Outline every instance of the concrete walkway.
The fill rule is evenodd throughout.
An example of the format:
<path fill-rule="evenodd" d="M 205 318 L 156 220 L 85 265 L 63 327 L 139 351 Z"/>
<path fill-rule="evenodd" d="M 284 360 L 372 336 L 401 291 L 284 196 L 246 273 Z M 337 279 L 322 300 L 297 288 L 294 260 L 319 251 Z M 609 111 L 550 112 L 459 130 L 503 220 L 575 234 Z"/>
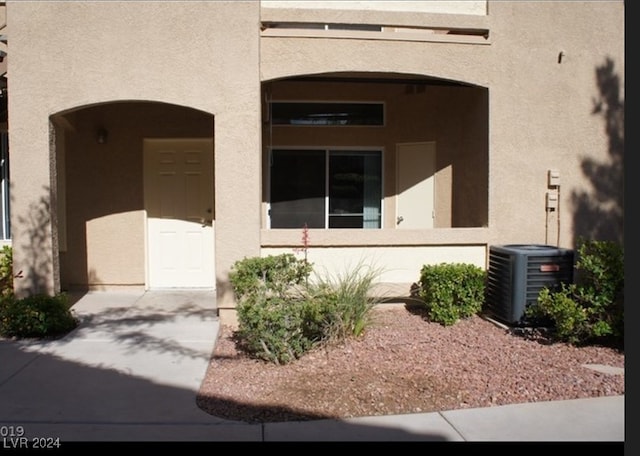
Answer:
<path fill-rule="evenodd" d="M 625 396 L 619 396 L 428 413 L 351 419 L 257 424 L 229 421 L 208 415 L 197 407 L 195 398 L 206 372 L 218 330 L 214 292 L 157 291 L 130 293 L 94 292 L 82 296 L 72 307 L 80 322 L 79 327 L 62 339 L 49 341 L 23 341 L 0 340 L 0 427 L 4 434 L 20 426 L 27 438 L 59 438 L 61 442 L 196 442 L 387 441 L 471 442 L 625 442 Z"/>

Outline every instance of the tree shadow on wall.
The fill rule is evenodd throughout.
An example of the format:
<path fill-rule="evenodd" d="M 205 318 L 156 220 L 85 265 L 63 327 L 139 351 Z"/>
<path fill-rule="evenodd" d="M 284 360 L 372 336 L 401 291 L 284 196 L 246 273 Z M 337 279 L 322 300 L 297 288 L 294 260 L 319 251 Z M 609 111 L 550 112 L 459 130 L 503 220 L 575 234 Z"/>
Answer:
<path fill-rule="evenodd" d="M 624 198 L 624 100 L 620 98 L 620 82 L 612 59 L 608 57 L 603 64 L 596 68 L 596 78 L 599 94 L 593 100 L 592 114 L 603 118 L 608 139 L 609 161 L 599 162 L 592 158 L 584 158 L 581 165 L 582 172 L 588 179 L 592 187 L 591 191 L 573 191 L 571 197 L 575 209 L 574 222 L 576 239 L 581 237 L 588 239 L 623 242 Z"/>
<path fill-rule="evenodd" d="M 49 229 L 52 218 L 49 201 L 42 197 L 36 202 L 31 202 L 25 216 L 19 216 L 18 220 L 21 226 L 28 234 L 27 240 L 20 246 L 22 253 L 20 263 L 14 273 L 18 278 L 29 282 L 25 288 L 36 294 L 48 292 L 48 278 L 52 276 L 53 268 L 49 254 L 52 244 L 52 240 Z M 45 186 L 45 192 L 50 190 Z"/>

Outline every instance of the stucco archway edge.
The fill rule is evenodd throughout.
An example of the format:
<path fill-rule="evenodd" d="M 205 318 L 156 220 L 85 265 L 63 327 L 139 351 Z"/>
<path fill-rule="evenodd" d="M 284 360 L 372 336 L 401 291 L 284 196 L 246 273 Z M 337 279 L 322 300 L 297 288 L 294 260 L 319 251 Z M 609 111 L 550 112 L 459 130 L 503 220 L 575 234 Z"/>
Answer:
<path fill-rule="evenodd" d="M 325 69 L 322 71 L 296 72 L 281 72 L 277 74 L 272 74 L 267 78 L 263 78 L 261 82 L 266 83 L 301 77 L 312 77 L 316 76 L 321 77 L 331 75 L 339 77 L 342 76 L 356 75 L 364 77 L 396 79 L 410 78 L 414 78 L 418 80 L 424 78 L 439 80 L 444 80 L 481 87 L 487 86 L 487 81 L 474 80 L 469 78 L 460 78 L 459 75 L 453 76 L 440 73 L 421 73 L 397 70 L 391 71 L 390 70 L 354 69 L 347 70 L 342 69 L 329 70 Z"/>
<path fill-rule="evenodd" d="M 163 104 L 198 111 L 204 114 L 214 115 L 210 107 L 190 105 L 184 103 L 184 100 L 155 98 L 146 98 L 134 97 L 124 98 L 95 99 L 91 100 L 79 100 L 76 102 L 65 101 L 63 106 L 62 102 L 59 106 L 52 106 L 49 110 L 50 116 L 54 118 L 58 116 L 80 111 L 84 109 L 120 103 L 138 103 Z"/>

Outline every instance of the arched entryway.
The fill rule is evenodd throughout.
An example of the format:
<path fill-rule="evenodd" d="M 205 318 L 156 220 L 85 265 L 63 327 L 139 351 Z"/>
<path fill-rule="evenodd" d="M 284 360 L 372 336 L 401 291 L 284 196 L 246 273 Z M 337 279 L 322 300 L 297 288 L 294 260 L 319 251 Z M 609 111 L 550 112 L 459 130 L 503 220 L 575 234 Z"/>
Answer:
<path fill-rule="evenodd" d="M 215 288 L 213 240 L 213 222 L 215 218 L 213 157 L 214 115 L 186 107 L 149 101 L 115 101 L 110 103 L 80 107 L 56 114 L 51 119 L 56 172 L 57 220 L 54 228 L 58 242 L 60 285 L 62 290 L 99 290 L 129 288 Z M 195 273 L 194 267 L 200 267 L 200 276 L 194 281 Z M 196 247 L 197 236 L 207 241 Z"/>

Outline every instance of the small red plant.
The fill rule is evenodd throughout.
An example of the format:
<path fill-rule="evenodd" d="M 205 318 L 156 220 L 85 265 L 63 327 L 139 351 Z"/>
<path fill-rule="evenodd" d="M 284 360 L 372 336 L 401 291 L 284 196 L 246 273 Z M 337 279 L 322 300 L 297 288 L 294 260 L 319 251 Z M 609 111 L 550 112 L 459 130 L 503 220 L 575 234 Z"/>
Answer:
<path fill-rule="evenodd" d="M 304 261 L 307 262 L 308 254 L 308 249 L 310 242 L 309 235 L 309 231 L 307 223 L 305 223 L 303 227 L 302 239 L 302 243 L 303 247 L 294 249 L 295 253 L 303 252 L 304 254 Z"/>

